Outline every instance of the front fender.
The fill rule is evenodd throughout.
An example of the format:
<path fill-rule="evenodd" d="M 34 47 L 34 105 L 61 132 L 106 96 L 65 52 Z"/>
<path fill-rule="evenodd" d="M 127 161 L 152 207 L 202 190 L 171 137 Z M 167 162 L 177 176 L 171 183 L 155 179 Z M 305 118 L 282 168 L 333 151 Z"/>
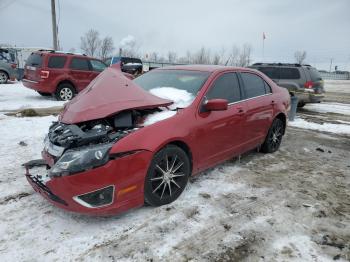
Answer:
<path fill-rule="evenodd" d="M 168 119 L 163 120 L 154 124 L 144 127 L 128 135 L 115 143 L 110 152 L 111 154 L 130 151 L 139 150 L 145 150 L 153 152 L 157 152 L 158 151 L 167 144 L 173 141 L 181 141 L 190 146 L 189 136 L 188 129 L 182 121 L 182 117 L 180 111 L 176 115 Z"/>

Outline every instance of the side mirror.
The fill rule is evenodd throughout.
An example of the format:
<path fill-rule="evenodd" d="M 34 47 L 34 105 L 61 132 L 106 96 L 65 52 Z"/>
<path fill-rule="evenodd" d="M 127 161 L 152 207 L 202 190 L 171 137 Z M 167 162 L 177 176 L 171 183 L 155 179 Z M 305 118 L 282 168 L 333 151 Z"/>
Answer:
<path fill-rule="evenodd" d="M 207 111 L 222 111 L 227 110 L 228 106 L 228 101 L 225 99 L 209 99 L 211 100 L 207 100 L 204 104 L 204 109 Z"/>

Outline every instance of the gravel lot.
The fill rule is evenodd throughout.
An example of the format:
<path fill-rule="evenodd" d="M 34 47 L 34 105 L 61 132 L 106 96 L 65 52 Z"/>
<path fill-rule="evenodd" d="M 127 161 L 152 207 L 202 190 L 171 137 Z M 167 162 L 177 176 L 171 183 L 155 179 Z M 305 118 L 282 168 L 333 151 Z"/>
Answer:
<path fill-rule="evenodd" d="M 307 106 L 298 112 L 298 119 L 314 124 L 312 130 L 300 125 L 290 126 L 279 151 L 273 154 L 266 155 L 255 151 L 243 155 L 240 160 L 234 159 L 192 178 L 188 186 L 180 198 L 172 204 L 158 208 L 145 207 L 112 217 L 89 217 L 70 213 L 53 207 L 32 190 L 25 180 L 22 163 L 40 156 L 42 138 L 54 116 L 24 118 L 4 115 L 5 111 L 20 109 L 41 103 L 40 107 L 61 105 L 53 101 L 43 99 L 28 89 L 22 94 L 20 83 L 0 86 L 0 128 L 0 209 L 0 258 L 4 261 L 186 261 L 350 261 L 350 137 L 346 127 L 350 125 L 350 117 L 346 108 L 350 107 L 350 81 L 326 81 L 327 101 L 316 106 Z M 332 124 L 332 129 L 319 131 L 324 124 Z M 336 109 L 332 103 L 342 103 Z M 14 96 L 21 96 L 17 104 Z M 8 110 L 6 106 L 7 101 L 11 101 Z M 343 132 L 338 132 L 337 127 L 342 127 Z M 35 172 L 44 172 L 38 168 Z"/>

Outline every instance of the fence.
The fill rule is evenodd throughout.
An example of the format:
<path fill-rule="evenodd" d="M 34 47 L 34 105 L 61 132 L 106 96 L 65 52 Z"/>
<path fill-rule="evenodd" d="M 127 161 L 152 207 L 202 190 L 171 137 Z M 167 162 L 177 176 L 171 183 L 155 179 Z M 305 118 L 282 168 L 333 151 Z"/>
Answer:
<path fill-rule="evenodd" d="M 348 72 L 343 73 L 329 72 L 319 72 L 322 78 L 322 79 L 331 80 L 350 80 L 350 73 Z"/>

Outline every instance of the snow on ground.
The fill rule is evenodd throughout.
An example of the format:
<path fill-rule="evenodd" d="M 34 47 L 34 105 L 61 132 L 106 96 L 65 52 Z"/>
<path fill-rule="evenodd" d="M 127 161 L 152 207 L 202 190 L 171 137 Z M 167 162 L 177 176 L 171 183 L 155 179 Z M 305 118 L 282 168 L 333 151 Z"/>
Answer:
<path fill-rule="evenodd" d="M 158 208 L 144 207 L 113 217 L 90 217 L 74 214 L 54 207 L 33 190 L 26 181 L 21 163 L 39 156 L 42 145 L 42 139 L 54 117 L 30 118 L 5 117 L 1 119 L 0 143 L 5 146 L 0 148 L 0 205 L 1 209 L 0 218 L 0 251 L 1 261 L 26 261 L 34 259 L 40 261 L 99 261 L 175 261 L 202 260 L 209 261 L 231 259 L 235 261 L 250 257 L 253 262 L 263 255 L 267 261 L 314 261 L 329 261 L 340 252 L 345 258 L 346 247 L 343 252 L 334 247 L 326 252 L 317 237 L 331 234 L 337 227 L 336 232 L 343 230 L 343 234 L 337 235 L 336 241 L 346 241 L 346 219 L 339 222 L 327 208 L 335 208 L 338 203 L 333 194 L 339 194 L 345 200 L 343 191 L 348 187 L 335 188 L 326 200 L 314 199 L 314 186 L 330 186 L 329 179 L 334 179 L 329 170 L 333 170 L 331 154 L 321 155 L 307 153 L 303 148 L 307 145 L 308 150 L 315 152 L 317 145 L 302 133 L 294 133 L 289 131 L 280 151 L 271 155 L 254 153 L 242 158 L 242 163 L 229 161 L 193 178 L 180 198 L 172 204 Z M 338 158 L 337 169 L 345 168 L 345 162 L 339 162 L 346 157 L 346 151 L 331 148 L 334 157 Z M 303 171 L 319 164 L 320 160 L 326 170 L 318 169 L 310 173 Z M 328 188 L 322 188 L 316 194 L 328 194 Z M 19 140 L 25 142 L 27 146 L 18 145 Z M 35 172 L 45 173 L 45 170 L 38 168 Z M 327 220 L 317 217 L 325 213 Z M 311 159 L 303 163 L 301 159 Z"/>
<path fill-rule="evenodd" d="M 336 103 L 331 103 L 323 102 L 321 103 L 314 103 L 306 104 L 304 107 L 304 109 L 316 112 L 323 113 L 333 113 L 346 115 L 350 115 L 350 104 Z"/>
<path fill-rule="evenodd" d="M 350 96 L 350 80 L 325 80 L 325 86 L 326 92 L 325 97 L 325 101 L 320 103 L 313 103 L 307 104 L 302 108 L 298 109 L 296 121 L 290 121 L 288 125 L 295 127 L 306 129 L 316 130 L 316 131 L 333 133 L 337 134 L 350 135 Z"/>
<path fill-rule="evenodd" d="M 350 80 L 324 80 L 324 85 L 326 93 L 327 92 L 334 92 L 345 93 L 349 93 L 350 95 Z"/>
<path fill-rule="evenodd" d="M 297 117 L 294 121 L 290 121 L 289 124 L 290 126 L 307 129 L 315 130 L 324 132 L 328 132 L 338 134 L 343 134 L 350 135 L 350 125 L 345 124 L 341 124 L 323 123 L 321 124 L 307 121 L 299 117 Z"/>
<path fill-rule="evenodd" d="M 17 192 L 19 188 L 25 187 L 25 184 L 16 182 L 18 175 L 21 177 L 24 171 L 21 165 L 29 160 L 41 158 L 40 152 L 41 152 L 43 145 L 43 140 L 51 123 L 57 119 L 57 117 L 49 116 L 45 117 L 25 118 L 8 117 L 0 114 L 0 146 L 1 144 L 0 153 L 0 168 L 2 177 L 0 178 L 1 182 L 7 181 L 10 184 L 0 190 L 0 199 Z"/>
<path fill-rule="evenodd" d="M 22 82 L 14 82 L 16 83 L 0 84 L 0 112 L 3 111 L 18 110 L 28 108 L 45 108 L 64 105 L 65 101 L 58 101 L 51 97 L 44 97 L 40 95 L 35 91 L 27 88 L 23 86 Z"/>
<path fill-rule="evenodd" d="M 54 207 L 33 190 L 26 180 L 22 163 L 40 157 L 43 138 L 55 116 L 26 118 L 10 117 L 0 114 L 0 253 L 1 261 L 189 261 L 331 261 L 335 258 L 344 261 L 350 260 L 350 178 L 348 158 L 349 150 L 348 138 L 321 135 L 317 132 L 290 128 L 287 132 L 279 151 L 273 154 L 250 153 L 243 156 L 240 161 L 229 161 L 192 178 L 188 186 L 178 200 L 171 204 L 157 208 L 144 207 L 113 217 L 90 217 L 71 213 Z M 5 100 L 12 101 L 8 106 L 16 108 L 42 100 L 32 99 L 35 95 L 19 92 L 14 97 L 0 85 L 1 105 L 6 112 Z M 45 173 L 45 169 L 37 168 L 31 172 Z M 298 117 L 296 123 L 306 126 Z M 56 102 L 47 100 L 49 106 Z M 319 146 L 323 148 L 324 152 L 318 151 Z"/>

